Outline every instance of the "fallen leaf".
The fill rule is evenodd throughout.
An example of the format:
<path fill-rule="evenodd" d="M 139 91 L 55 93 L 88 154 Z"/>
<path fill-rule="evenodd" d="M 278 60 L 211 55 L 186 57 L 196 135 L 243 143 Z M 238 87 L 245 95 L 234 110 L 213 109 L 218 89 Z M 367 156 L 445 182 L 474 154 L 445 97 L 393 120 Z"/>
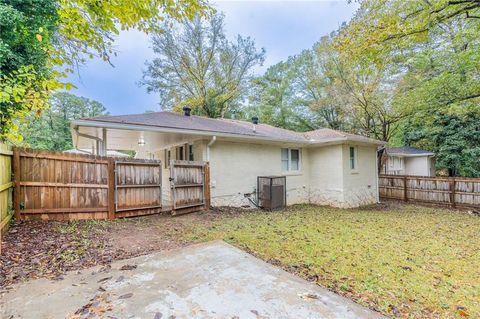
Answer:
<path fill-rule="evenodd" d="M 124 265 L 119 269 L 122 270 L 132 270 L 137 268 L 137 265 Z"/>

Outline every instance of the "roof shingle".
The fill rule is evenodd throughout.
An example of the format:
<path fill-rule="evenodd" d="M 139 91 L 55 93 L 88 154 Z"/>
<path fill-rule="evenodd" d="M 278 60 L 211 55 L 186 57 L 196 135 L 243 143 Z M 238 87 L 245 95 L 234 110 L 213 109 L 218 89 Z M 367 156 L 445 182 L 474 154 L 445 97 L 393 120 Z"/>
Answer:
<path fill-rule="evenodd" d="M 372 143 L 379 143 L 379 141 L 358 135 L 348 133 L 325 128 L 303 133 L 296 132 L 280 128 L 265 124 L 258 124 L 254 126 L 251 122 L 228 119 L 215 119 L 192 115 L 186 116 L 180 113 L 170 112 L 153 112 L 140 114 L 113 116 L 103 116 L 81 119 L 91 121 L 124 124 L 181 129 L 197 130 L 207 132 L 224 133 L 245 136 L 253 136 L 268 139 L 289 141 L 296 142 L 318 142 L 336 139 L 352 139 Z"/>

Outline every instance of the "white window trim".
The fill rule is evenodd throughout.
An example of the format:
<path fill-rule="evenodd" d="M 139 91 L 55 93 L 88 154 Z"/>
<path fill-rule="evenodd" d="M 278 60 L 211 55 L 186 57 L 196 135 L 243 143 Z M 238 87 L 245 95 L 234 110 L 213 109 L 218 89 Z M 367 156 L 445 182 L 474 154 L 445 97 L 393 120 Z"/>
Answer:
<path fill-rule="evenodd" d="M 282 169 L 282 173 L 286 175 L 293 174 L 297 174 L 301 172 L 302 170 L 302 152 L 300 148 L 281 148 L 280 155 L 282 154 L 282 149 L 287 149 L 288 158 L 287 169 L 286 171 L 281 168 Z M 298 152 L 298 170 L 292 170 L 291 167 L 292 160 L 291 159 L 291 151 L 293 150 L 297 150 Z M 282 162 L 282 156 L 280 159 L 280 165 Z"/>
<path fill-rule="evenodd" d="M 351 173 L 358 173 L 358 147 L 356 146 L 352 146 L 350 145 L 348 149 L 348 155 L 349 153 L 348 160 L 349 166 Z M 350 153 L 351 148 L 355 149 L 354 150 L 354 168 L 352 168 L 351 158 Z"/>
<path fill-rule="evenodd" d="M 194 161 L 195 159 L 195 152 L 194 145 L 193 143 L 189 143 L 187 146 L 186 151 L 187 155 L 186 153 L 186 159 L 189 161 Z M 192 159 L 190 159 L 190 155 L 192 155 Z M 192 152 L 190 154 L 190 147 Z"/>

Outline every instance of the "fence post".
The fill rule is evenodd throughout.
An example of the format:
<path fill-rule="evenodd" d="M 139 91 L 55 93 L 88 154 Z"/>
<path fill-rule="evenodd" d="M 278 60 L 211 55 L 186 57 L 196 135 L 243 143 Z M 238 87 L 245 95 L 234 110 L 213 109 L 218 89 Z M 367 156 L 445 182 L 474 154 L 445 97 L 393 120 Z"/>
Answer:
<path fill-rule="evenodd" d="M 13 159 L 13 163 L 14 179 L 15 183 L 14 192 L 14 216 L 17 221 L 21 220 L 20 207 L 20 193 L 21 195 L 20 182 L 21 175 L 20 168 L 20 152 L 18 148 L 14 148 Z"/>
<path fill-rule="evenodd" d="M 204 179 L 205 195 L 204 193 L 205 199 L 205 209 L 208 210 L 210 209 L 211 202 L 210 185 L 210 171 L 209 162 L 206 162 L 205 166 L 204 167 Z"/>
<path fill-rule="evenodd" d="M 108 172 L 108 219 L 112 220 L 115 219 L 115 167 L 114 158 L 108 158 L 108 165 L 107 163 Z"/>
<path fill-rule="evenodd" d="M 404 185 L 404 201 L 407 202 L 408 200 L 408 198 L 407 193 L 408 195 L 407 189 L 408 191 L 407 184 L 407 176 L 405 176 L 403 177 Z"/>
<path fill-rule="evenodd" d="M 456 179 L 454 178 L 449 181 L 449 183 L 450 203 L 453 209 L 454 208 L 456 207 L 455 199 L 456 185 Z"/>

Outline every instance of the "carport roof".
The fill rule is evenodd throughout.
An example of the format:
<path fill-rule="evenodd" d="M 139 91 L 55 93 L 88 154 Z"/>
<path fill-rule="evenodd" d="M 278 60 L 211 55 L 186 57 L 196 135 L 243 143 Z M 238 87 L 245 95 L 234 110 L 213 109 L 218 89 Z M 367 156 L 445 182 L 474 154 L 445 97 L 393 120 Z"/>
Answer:
<path fill-rule="evenodd" d="M 129 115 L 109 116 L 103 116 L 81 119 L 72 122 L 73 126 L 93 126 L 100 127 L 103 125 L 110 127 L 114 124 L 116 128 L 120 128 L 128 126 L 128 130 L 136 127 L 140 129 L 144 128 L 178 130 L 192 134 L 196 132 L 205 135 L 220 135 L 225 134 L 229 136 L 245 137 L 276 141 L 295 142 L 309 144 L 335 141 L 348 140 L 376 144 L 382 144 L 383 142 L 362 136 L 347 133 L 330 129 L 320 129 L 304 133 L 296 132 L 263 124 L 254 125 L 250 122 L 238 120 L 226 119 L 215 119 L 192 115 L 186 116 L 180 113 L 170 112 L 153 112 L 147 113 Z"/>

